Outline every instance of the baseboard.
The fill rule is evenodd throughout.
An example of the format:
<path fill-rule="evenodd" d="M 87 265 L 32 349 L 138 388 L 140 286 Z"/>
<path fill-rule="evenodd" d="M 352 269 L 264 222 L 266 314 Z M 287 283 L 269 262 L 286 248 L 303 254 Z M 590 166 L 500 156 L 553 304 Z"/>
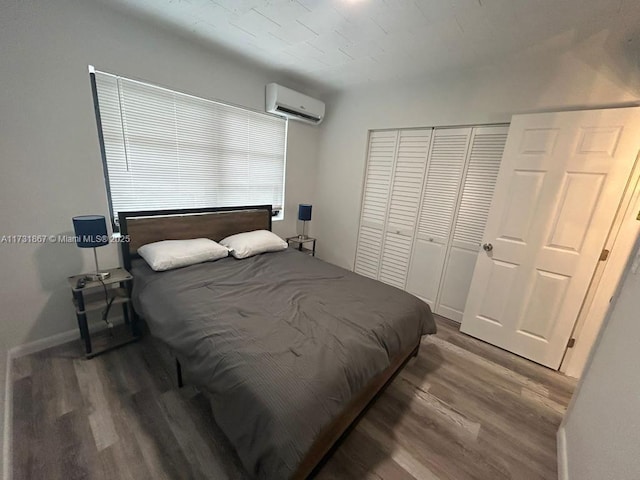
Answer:
<path fill-rule="evenodd" d="M 80 338 L 79 329 L 74 329 L 57 334 L 25 344 L 11 348 L 8 353 L 11 358 L 18 358 L 45 350 L 49 348 L 55 347 Z M 98 323 L 90 324 L 89 327 L 91 334 L 102 331 L 109 327 L 104 323 L 100 322 Z M 124 321 L 123 317 L 115 317 L 111 320 L 115 325 Z"/>
<path fill-rule="evenodd" d="M 17 358 L 42 351 L 52 347 L 58 346 L 76 339 L 79 337 L 78 329 L 72 330 L 41 339 L 9 349 L 9 358 Z"/>
<path fill-rule="evenodd" d="M 557 446 L 558 468 L 558 480 L 569 480 L 568 465 L 566 431 L 564 425 L 561 425 L 557 433 Z"/>
<path fill-rule="evenodd" d="M 7 352 L 6 367 L 5 392 L 4 415 L 3 449 L 3 480 L 11 480 L 12 474 L 11 462 L 12 462 L 11 448 L 12 430 L 12 412 L 13 408 L 12 403 L 12 390 L 11 373 L 12 357 L 9 351 Z"/>
<path fill-rule="evenodd" d="M 440 315 L 461 325 L 463 318 L 463 313 L 447 307 L 441 305 L 439 308 L 439 312 L 436 312 Z"/>

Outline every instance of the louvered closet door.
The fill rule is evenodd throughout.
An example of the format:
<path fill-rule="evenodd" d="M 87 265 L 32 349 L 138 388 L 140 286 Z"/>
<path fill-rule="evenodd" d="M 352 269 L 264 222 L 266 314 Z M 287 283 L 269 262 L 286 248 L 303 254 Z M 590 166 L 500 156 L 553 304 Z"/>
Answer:
<path fill-rule="evenodd" d="M 444 274 L 435 311 L 448 318 L 461 322 L 465 305 L 469 290 L 492 199 L 498 173 L 508 133 L 508 126 L 473 128 L 470 148 L 457 215 L 455 219 L 453 236 L 447 257 Z"/>
<path fill-rule="evenodd" d="M 423 130 L 406 130 L 400 131 L 396 159 L 393 176 L 388 213 L 381 260 L 379 280 L 404 290 L 405 286 L 423 183 L 432 129 Z"/>
<path fill-rule="evenodd" d="M 434 309 L 436 302 L 457 202 L 463 172 L 471 135 L 471 128 L 459 128 L 455 129 L 434 129 L 417 227 L 407 282 L 407 290 L 423 299 Z"/>
<path fill-rule="evenodd" d="M 370 133 L 368 155 L 364 186 L 362 210 L 354 270 L 357 273 L 376 279 L 379 275 L 383 236 L 388 207 L 391 182 L 398 137 L 398 131 L 375 131 Z"/>

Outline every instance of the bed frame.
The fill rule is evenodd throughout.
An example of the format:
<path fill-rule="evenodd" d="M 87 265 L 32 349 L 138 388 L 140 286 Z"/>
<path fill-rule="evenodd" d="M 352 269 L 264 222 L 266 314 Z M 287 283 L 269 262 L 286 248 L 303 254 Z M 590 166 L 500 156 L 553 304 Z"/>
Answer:
<path fill-rule="evenodd" d="M 129 270 L 133 258 L 140 258 L 136 251 L 140 246 L 150 243 L 165 240 L 181 240 L 199 238 L 208 238 L 215 241 L 219 241 L 228 236 L 238 233 L 261 229 L 272 230 L 272 205 L 258 205 L 242 207 L 226 207 L 145 211 L 119 212 L 118 217 L 122 240 L 121 247 L 123 266 Z"/>
<path fill-rule="evenodd" d="M 122 212 L 118 214 L 121 235 L 124 240 L 121 244 L 123 266 L 129 270 L 133 258 L 139 257 L 136 250 L 142 245 L 156 241 L 198 238 L 208 238 L 218 241 L 230 235 L 259 229 L 272 230 L 272 209 L 271 205 L 150 211 Z M 420 344 L 419 339 L 417 343 L 391 360 L 390 366 L 371 380 L 347 405 L 341 414 L 325 427 L 304 457 L 292 479 L 301 480 L 314 477 L 365 413 L 410 359 L 418 354 Z M 176 358 L 178 382 L 182 387 L 182 376 L 180 364 Z"/>

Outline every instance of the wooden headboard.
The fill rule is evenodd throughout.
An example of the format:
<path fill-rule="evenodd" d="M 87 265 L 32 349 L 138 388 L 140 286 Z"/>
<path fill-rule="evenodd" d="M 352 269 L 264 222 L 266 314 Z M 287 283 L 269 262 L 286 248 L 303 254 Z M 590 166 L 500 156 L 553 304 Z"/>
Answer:
<path fill-rule="evenodd" d="M 209 238 L 217 242 L 230 235 L 259 229 L 272 230 L 272 205 L 260 205 L 258 206 L 227 207 L 127 212 L 118 212 L 120 231 L 123 240 L 129 240 L 121 243 L 123 262 L 126 269 L 130 268 L 132 259 L 138 257 L 137 250 L 140 246 L 150 243 L 165 240 L 178 240 L 198 238 Z"/>

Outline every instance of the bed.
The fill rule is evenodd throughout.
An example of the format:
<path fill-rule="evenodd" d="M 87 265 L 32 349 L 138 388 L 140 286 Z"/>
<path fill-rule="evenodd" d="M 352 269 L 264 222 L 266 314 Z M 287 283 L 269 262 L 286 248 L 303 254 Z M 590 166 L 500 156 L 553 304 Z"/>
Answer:
<path fill-rule="evenodd" d="M 408 293 L 327 263 L 294 249 L 262 254 L 239 261 L 231 257 L 164 272 L 153 272 L 135 252 L 144 244 L 167 239 L 209 238 L 216 241 L 233 234 L 260 229 L 271 230 L 271 206 L 261 206 L 119 213 L 122 242 L 123 265 L 134 275 L 133 302 L 136 312 L 144 318 L 152 335 L 173 352 L 187 377 L 210 401 L 214 418 L 235 449 L 247 472 L 253 477 L 267 480 L 304 479 L 314 475 L 372 402 L 418 349 L 422 335 L 435 333 L 435 324 L 428 306 Z"/>

